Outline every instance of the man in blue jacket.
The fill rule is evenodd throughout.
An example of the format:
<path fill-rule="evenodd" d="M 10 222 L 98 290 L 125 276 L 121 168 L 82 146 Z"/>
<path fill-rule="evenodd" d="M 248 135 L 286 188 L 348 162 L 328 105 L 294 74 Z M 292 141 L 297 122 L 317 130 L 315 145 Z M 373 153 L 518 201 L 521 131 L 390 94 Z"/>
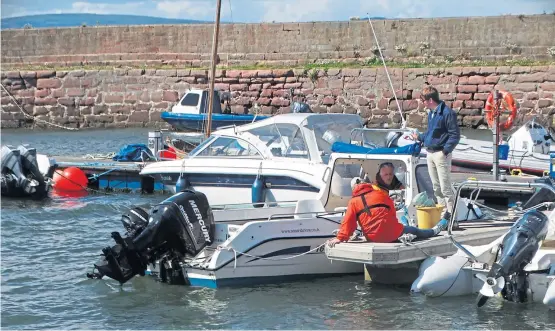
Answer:
<path fill-rule="evenodd" d="M 453 211 L 454 203 L 454 194 L 451 185 L 450 174 L 451 170 L 452 152 L 460 140 L 460 130 L 457 121 L 457 114 L 451 109 L 440 99 L 437 89 L 431 86 L 426 86 L 422 91 L 420 100 L 426 108 L 430 110 L 428 114 L 428 122 L 427 131 L 421 134 L 413 133 L 413 138 L 423 142 L 427 153 L 427 161 L 428 169 L 433 185 L 434 193 L 439 203 L 445 205 L 445 209 L 442 215 L 442 218 L 448 219 Z"/>

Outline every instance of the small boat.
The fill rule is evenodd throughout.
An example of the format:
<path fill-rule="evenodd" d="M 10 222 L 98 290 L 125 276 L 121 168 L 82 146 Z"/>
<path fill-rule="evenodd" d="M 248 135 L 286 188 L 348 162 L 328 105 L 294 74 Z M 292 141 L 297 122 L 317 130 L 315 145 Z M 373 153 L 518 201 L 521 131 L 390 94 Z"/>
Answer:
<path fill-rule="evenodd" d="M 186 131 L 203 132 L 206 128 L 208 116 L 208 97 L 209 93 L 207 90 L 193 89 L 186 92 L 176 105 L 173 106 L 171 112 L 162 112 L 161 119 L 165 121 L 180 131 Z M 246 113 L 244 114 L 232 114 L 229 104 L 229 93 L 221 93 L 215 90 L 213 99 L 212 120 L 211 129 L 214 130 L 219 127 L 234 125 L 240 125 L 262 120 L 268 117 L 263 115 Z M 225 104 L 224 108 L 221 107 Z"/>
<path fill-rule="evenodd" d="M 555 210 L 550 212 L 541 212 L 534 209 L 527 212 L 504 234 L 490 244 L 478 246 L 461 246 L 456 253 L 446 258 L 438 257 L 431 257 L 425 260 L 420 267 L 418 279 L 413 283 L 411 291 L 415 293 L 421 293 L 429 297 L 445 297 L 478 294 L 477 303 L 478 307 L 483 306 L 490 297 L 501 296 L 504 300 L 518 303 L 527 302 L 545 303 L 550 309 L 555 309 Z"/>
<path fill-rule="evenodd" d="M 211 205 L 263 202 L 268 201 L 287 201 L 314 198 L 325 184 L 322 179 L 325 173 L 334 141 L 350 142 L 351 129 L 362 128 L 363 123 L 360 116 L 352 114 L 290 113 L 273 116 L 264 120 L 236 127 L 224 128 L 213 132 L 211 136 L 190 152 L 186 158 L 178 160 L 153 162 L 142 169 L 140 175 L 152 177 L 162 182 L 169 191 L 176 192 L 176 184 L 181 177 L 189 186 L 206 194 Z M 258 187 L 253 189 L 256 182 Z"/>
<path fill-rule="evenodd" d="M 555 156 L 555 134 L 536 122 L 532 120 L 519 127 L 513 134 L 508 137 L 506 142 L 499 145 L 500 152 L 499 165 L 500 169 L 504 169 L 509 173 L 523 173 L 538 176 L 543 176 L 549 172 L 550 164 Z M 481 140 L 471 139 L 462 135 L 460 142 L 453 151 L 452 156 L 452 165 L 468 169 L 483 170 L 491 171 L 493 164 L 493 143 Z M 392 135 L 388 143 L 390 147 L 397 146 L 402 146 L 413 143 L 412 139 L 409 132 L 399 133 L 396 135 Z"/>
<path fill-rule="evenodd" d="M 150 274 L 168 283 L 215 288 L 220 287 L 284 281 L 348 274 L 362 274 L 363 268 L 359 264 L 340 261 L 329 262 L 324 252 L 326 241 L 335 235 L 352 194 L 351 183 L 354 177 L 374 175 L 382 162 L 392 162 L 400 172 L 398 178 L 405 184 L 405 189 L 390 192 L 399 215 L 403 215 L 409 203 L 428 180 L 425 164 L 418 164 L 419 155 L 407 148 L 403 154 L 397 149 L 382 149 L 373 154 L 349 153 L 332 153 L 328 168 L 321 179 L 326 183 L 314 198 L 295 201 L 267 202 L 246 205 L 209 205 L 207 195 L 197 191 L 184 190 L 155 206 L 149 212 L 134 209 L 121 219 L 128 233 L 125 238 L 115 232 L 111 234 L 117 245 L 104 248 L 101 259 L 95 266 L 97 272 L 88 274 L 88 278 L 101 278 L 105 276 L 124 283 L 136 275 Z M 409 213 L 415 214 L 415 209 L 409 206 Z"/>
<path fill-rule="evenodd" d="M 499 167 L 506 170 L 509 173 L 524 173 L 532 175 L 541 176 L 545 175 L 549 168 L 552 157 L 550 156 L 555 153 L 555 135 L 546 128 L 538 123 L 532 120 L 523 125 L 510 135 L 505 143 L 499 145 L 500 151 Z M 493 143 L 471 139 L 463 137 L 453 152 L 452 163 L 457 166 L 476 169 L 491 170 L 493 165 Z"/>
<path fill-rule="evenodd" d="M 1 146 L 1 173 L 0 177 L 1 189 L 1 195 L 8 197 L 27 197 L 35 199 L 41 199 L 47 196 L 52 186 L 52 178 L 56 165 L 54 160 L 45 155 L 36 153 L 36 149 L 21 145 L 16 148 L 8 145 Z"/>

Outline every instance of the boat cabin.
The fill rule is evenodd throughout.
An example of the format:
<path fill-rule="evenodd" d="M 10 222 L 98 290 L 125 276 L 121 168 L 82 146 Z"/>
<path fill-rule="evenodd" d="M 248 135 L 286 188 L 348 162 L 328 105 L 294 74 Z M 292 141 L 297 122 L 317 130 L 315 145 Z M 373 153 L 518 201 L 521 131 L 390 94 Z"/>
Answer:
<path fill-rule="evenodd" d="M 270 159 L 277 158 L 291 158 L 327 164 L 332 151 L 331 147 L 335 141 L 349 142 L 352 129 L 362 128 L 362 119 L 356 114 L 325 114 L 303 113 L 293 113 L 273 116 L 264 120 L 236 127 L 236 126 L 221 129 L 216 131 L 206 140 L 189 153 L 189 158 L 224 156 L 243 158 Z"/>

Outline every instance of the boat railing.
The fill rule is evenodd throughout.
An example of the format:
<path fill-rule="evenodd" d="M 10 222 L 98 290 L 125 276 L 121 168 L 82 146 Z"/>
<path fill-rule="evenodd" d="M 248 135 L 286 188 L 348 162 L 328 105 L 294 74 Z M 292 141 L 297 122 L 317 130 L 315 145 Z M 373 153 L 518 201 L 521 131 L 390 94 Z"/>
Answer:
<path fill-rule="evenodd" d="M 490 186 L 513 188 L 544 188 L 550 190 L 555 194 L 555 187 L 544 183 L 529 182 L 525 183 L 506 182 L 494 181 L 486 181 L 466 180 L 458 186 L 453 209 L 456 212 L 460 197 L 463 187 L 475 187 L 475 189 L 479 189 L 483 187 Z M 454 238 L 452 232 L 455 221 L 456 213 L 453 212 L 449 221 L 448 228 L 448 236 L 455 247 L 461 250 L 465 254 L 474 262 L 478 261 L 477 257 L 476 257 Z M 549 204 L 541 203 L 532 208 L 537 208 L 540 206 L 544 206 Z M 532 209 L 531 207 L 526 210 Z"/>
<path fill-rule="evenodd" d="M 294 206 L 298 201 L 264 201 L 266 202 L 243 203 L 224 204 L 220 205 L 215 205 L 211 207 L 214 210 L 236 210 L 254 208 L 260 208 L 283 207 L 287 207 Z"/>

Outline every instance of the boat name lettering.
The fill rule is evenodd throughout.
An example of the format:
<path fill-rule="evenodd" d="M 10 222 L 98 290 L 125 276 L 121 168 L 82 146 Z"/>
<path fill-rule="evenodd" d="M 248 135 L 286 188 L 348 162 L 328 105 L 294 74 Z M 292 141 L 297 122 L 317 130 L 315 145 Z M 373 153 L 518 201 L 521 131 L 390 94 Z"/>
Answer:
<path fill-rule="evenodd" d="M 194 237 L 194 234 L 193 236 L 192 232 L 194 229 L 194 228 L 187 215 L 185 211 L 183 206 L 182 205 L 178 205 L 179 208 L 183 217 L 186 222 L 188 226 L 191 230 L 191 235 Z M 196 239 L 194 238 L 193 239 L 196 241 Z"/>
<path fill-rule="evenodd" d="M 313 232 L 318 232 L 320 231 L 319 228 L 302 228 L 300 229 L 292 229 L 282 230 L 282 233 L 296 233 Z"/>
<path fill-rule="evenodd" d="M 208 230 L 203 219 L 199 209 L 196 204 L 194 200 L 190 200 L 189 202 L 194 211 L 200 225 L 201 225 L 201 229 L 204 237 L 207 242 L 211 242 L 210 235 L 209 236 Z"/>
<path fill-rule="evenodd" d="M 171 181 L 171 176 L 161 176 L 161 180 L 164 181 Z"/>

